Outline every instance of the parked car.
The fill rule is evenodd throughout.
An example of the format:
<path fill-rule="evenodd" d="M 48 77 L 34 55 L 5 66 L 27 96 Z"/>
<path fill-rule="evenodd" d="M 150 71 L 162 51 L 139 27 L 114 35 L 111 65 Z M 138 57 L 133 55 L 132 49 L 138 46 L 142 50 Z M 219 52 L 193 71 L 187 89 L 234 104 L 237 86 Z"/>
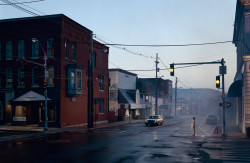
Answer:
<path fill-rule="evenodd" d="M 209 115 L 206 120 L 206 124 L 217 124 L 218 120 L 216 116 L 214 115 Z"/>
<path fill-rule="evenodd" d="M 164 121 L 163 120 L 162 116 L 160 115 L 152 115 L 150 116 L 146 119 L 145 124 L 147 126 L 156 125 L 159 126 L 157 125 L 162 125 Z"/>

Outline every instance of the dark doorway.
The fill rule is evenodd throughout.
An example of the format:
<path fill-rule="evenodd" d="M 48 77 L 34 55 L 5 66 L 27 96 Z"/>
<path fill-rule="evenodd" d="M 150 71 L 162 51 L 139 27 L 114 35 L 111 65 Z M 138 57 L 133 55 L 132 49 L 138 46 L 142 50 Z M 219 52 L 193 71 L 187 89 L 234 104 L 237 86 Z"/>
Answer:
<path fill-rule="evenodd" d="M 27 111 L 26 109 L 27 118 L 26 116 L 27 120 L 27 124 L 38 124 L 39 120 L 39 107 L 37 106 L 27 106 Z"/>

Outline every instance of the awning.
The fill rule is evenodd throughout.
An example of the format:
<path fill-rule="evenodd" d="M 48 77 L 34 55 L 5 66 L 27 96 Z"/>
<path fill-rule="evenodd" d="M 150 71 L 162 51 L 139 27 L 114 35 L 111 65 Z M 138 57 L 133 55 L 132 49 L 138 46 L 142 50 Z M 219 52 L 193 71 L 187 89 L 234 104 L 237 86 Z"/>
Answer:
<path fill-rule="evenodd" d="M 28 91 L 30 92 L 26 93 L 19 97 L 11 101 L 14 102 L 30 102 L 39 101 L 43 101 L 45 100 L 44 96 L 41 95 L 35 92 L 32 91 Z M 46 99 L 49 101 L 52 99 L 48 98 Z"/>
<path fill-rule="evenodd" d="M 236 80 L 238 81 L 234 81 L 230 86 L 228 92 L 228 97 L 238 97 L 242 96 L 242 80 Z"/>

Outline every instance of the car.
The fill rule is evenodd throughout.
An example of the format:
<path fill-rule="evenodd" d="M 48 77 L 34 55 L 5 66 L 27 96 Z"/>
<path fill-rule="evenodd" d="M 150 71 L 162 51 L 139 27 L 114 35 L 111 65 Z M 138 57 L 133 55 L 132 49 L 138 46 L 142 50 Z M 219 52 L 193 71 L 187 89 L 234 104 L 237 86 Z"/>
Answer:
<path fill-rule="evenodd" d="M 157 126 L 162 125 L 164 121 L 163 120 L 162 116 L 160 115 L 153 115 L 149 116 L 145 121 L 145 124 L 146 126 L 157 125 Z"/>
<path fill-rule="evenodd" d="M 218 120 L 216 116 L 214 115 L 209 115 L 206 120 L 206 124 L 217 124 Z"/>

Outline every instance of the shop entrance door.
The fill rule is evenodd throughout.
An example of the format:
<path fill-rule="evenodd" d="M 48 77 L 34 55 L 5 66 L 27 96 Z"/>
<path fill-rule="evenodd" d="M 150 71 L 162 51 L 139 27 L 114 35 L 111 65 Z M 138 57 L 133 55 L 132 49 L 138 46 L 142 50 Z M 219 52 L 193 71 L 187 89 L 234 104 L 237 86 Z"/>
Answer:
<path fill-rule="evenodd" d="M 39 120 L 39 107 L 37 106 L 27 106 L 27 111 L 26 109 L 27 113 L 26 112 L 27 117 L 26 118 L 28 126 L 30 124 L 38 124 Z"/>

